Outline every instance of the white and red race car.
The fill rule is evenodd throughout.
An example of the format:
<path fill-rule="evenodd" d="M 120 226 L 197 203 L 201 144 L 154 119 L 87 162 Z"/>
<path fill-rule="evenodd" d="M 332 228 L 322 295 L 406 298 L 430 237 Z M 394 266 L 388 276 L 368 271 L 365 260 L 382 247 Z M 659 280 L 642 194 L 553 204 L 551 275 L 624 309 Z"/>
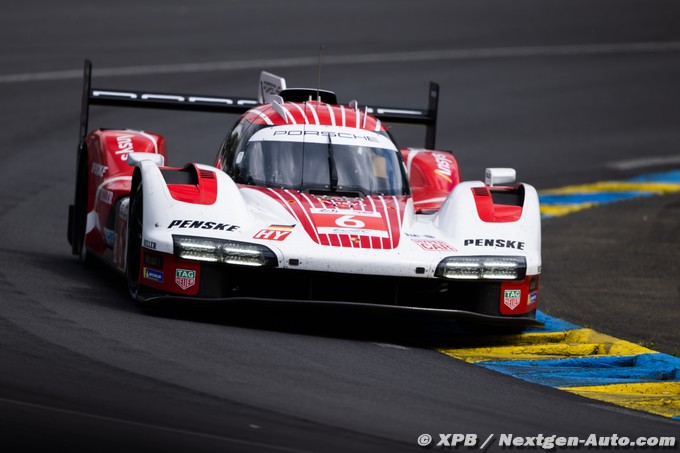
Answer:
<path fill-rule="evenodd" d="M 283 78 L 262 72 L 258 99 L 95 89 L 91 87 L 91 63 L 86 60 L 75 198 L 69 210 L 68 238 L 75 256 L 101 258 L 125 276 L 132 297 L 142 303 L 162 304 L 166 301 L 289 301 L 378 307 L 441 314 L 469 322 L 516 328 L 539 326 L 536 315 L 541 267 L 541 232 L 538 194 L 532 185 L 516 183 L 514 169 L 487 168 L 484 181 L 460 181 L 457 161 L 452 153 L 434 150 L 439 85 L 430 83 L 428 109 L 401 109 L 339 104 L 334 93 L 320 89 L 287 89 Z M 88 132 L 89 105 L 100 105 L 222 112 L 240 115 L 219 149 L 214 165 L 190 163 L 181 168 L 165 166 L 166 147 L 162 135 L 133 129 L 98 129 Z M 426 148 L 398 148 L 385 123 L 412 123 L 426 126 Z"/>

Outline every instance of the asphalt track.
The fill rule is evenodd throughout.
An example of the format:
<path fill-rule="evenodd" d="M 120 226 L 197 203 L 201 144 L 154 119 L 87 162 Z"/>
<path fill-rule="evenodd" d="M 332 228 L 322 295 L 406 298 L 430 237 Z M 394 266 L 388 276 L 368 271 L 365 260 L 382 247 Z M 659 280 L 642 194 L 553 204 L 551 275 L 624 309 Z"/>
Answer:
<path fill-rule="evenodd" d="M 0 115 L 2 138 L 0 180 L 0 444 L 4 451 L 140 451 L 419 451 L 416 440 L 421 433 L 475 433 L 482 439 L 493 433 L 579 435 L 616 433 L 628 436 L 679 435 L 678 422 L 532 384 L 451 358 L 435 350 L 453 341 L 444 324 L 353 313 L 240 307 L 149 316 L 130 303 L 121 281 L 104 269 L 84 269 L 70 256 L 66 238 L 66 208 L 73 195 L 80 81 L 77 76 L 84 58 L 91 58 L 102 86 L 252 96 L 260 68 L 280 73 L 301 86 L 317 83 L 316 53 L 324 43 L 329 64 L 322 68 L 322 85 L 337 91 L 340 99 L 407 107 L 423 106 L 430 79 L 442 85 L 441 117 L 437 139 L 440 148 L 456 150 L 466 180 L 481 177 L 484 166 L 516 166 L 520 178 L 542 189 L 623 178 L 677 166 L 680 111 L 679 5 L 671 1 L 470 1 L 282 2 L 46 2 L 28 1 L 7 6 L 0 17 Z M 544 265 L 542 307 L 552 315 L 673 354 L 678 346 L 678 196 L 667 196 L 612 204 L 544 222 Z M 232 117 L 101 110 L 93 111 L 93 124 L 109 127 L 138 127 L 163 133 L 168 139 L 171 165 L 191 159 L 210 163 Z M 420 145 L 424 136 L 419 129 L 395 128 L 402 145 Z M 257 62 L 267 67 L 231 66 L 228 62 Z M 174 65 L 192 63 L 182 71 Z"/>

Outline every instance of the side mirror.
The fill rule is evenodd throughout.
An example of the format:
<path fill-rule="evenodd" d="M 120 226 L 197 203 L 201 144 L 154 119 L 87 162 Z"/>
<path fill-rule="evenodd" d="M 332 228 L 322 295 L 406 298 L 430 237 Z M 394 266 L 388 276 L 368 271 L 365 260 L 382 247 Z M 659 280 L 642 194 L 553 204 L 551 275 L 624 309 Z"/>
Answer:
<path fill-rule="evenodd" d="M 515 169 L 511 168 L 486 168 L 485 173 L 485 181 L 486 185 L 490 186 L 508 184 L 513 184 L 516 180 L 516 173 Z"/>

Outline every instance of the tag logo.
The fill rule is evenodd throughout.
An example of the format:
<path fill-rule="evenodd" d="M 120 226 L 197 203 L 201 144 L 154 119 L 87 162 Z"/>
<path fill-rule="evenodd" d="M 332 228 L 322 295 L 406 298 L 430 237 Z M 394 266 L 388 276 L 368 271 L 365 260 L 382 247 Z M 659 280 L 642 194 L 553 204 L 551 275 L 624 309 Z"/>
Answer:
<path fill-rule="evenodd" d="M 191 287 L 195 285 L 196 281 L 196 270 L 176 269 L 176 273 L 175 282 L 182 290 L 186 290 Z"/>
<path fill-rule="evenodd" d="M 503 300 L 504 304 L 510 308 L 510 310 L 514 310 L 520 303 L 521 294 L 521 290 L 504 290 L 504 298 Z"/>

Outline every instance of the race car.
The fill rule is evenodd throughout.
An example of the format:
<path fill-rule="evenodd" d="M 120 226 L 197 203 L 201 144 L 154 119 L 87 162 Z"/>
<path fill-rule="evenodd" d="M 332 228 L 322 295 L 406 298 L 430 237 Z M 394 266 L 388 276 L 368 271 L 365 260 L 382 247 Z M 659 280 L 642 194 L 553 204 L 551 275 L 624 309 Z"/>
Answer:
<path fill-rule="evenodd" d="M 69 206 L 68 238 L 74 254 L 84 260 L 100 258 L 125 277 L 131 296 L 141 304 L 279 301 L 377 308 L 444 315 L 465 322 L 518 329 L 543 325 L 536 320 L 541 264 L 541 235 L 539 201 L 534 186 L 517 182 L 514 169 L 487 168 L 483 180 L 461 181 L 457 160 L 451 152 L 434 149 L 440 86 L 430 82 L 427 109 L 408 109 L 359 105 L 355 100 L 342 105 L 332 90 L 287 88 L 285 79 L 262 70 L 257 98 L 97 89 L 91 87 L 92 63 L 86 59 L 85 64 L 74 204 Z M 116 106 L 213 112 L 239 115 L 218 149 L 213 164 L 188 163 L 181 167 L 167 167 L 165 139 L 158 133 L 132 129 L 88 129 L 90 105 Z M 390 123 L 408 123 L 426 126 L 425 148 L 399 147 L 389 129 Z"/>

